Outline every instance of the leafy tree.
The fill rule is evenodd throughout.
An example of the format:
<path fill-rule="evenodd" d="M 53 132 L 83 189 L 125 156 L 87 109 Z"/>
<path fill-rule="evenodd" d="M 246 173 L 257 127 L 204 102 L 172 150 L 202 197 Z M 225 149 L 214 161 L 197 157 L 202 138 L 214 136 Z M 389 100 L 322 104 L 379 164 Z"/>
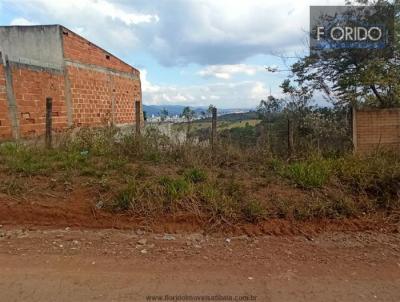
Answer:
<path fill-rule="evenodd" d="M 208 117 L 211 117 L 212 116 L 212 112 L 215 107 L 214 105 L 210 104 L 207 110 Z"/>
<path fill-rule="evenodd" d="M 166 119 L 166 118 L 169 114 L 168 110 L 165 108 L 164 108 L 160 111 L 160 115 L 161 121 L 165 121 Z"/>
<path fill-rule="evenodd" d="M 268 96 L 267 100 L 261 100 L 259 105 L 257 107 L 257 112 L 259 116 L 262 120 L 267 121 L 271 120 L 275 114 L 279 112 L 283 109 L 282 107 L 283 103 L 282 100 L 278 99 L 271 95 L 269 96 Z"/>
<path fill-rule="evenodd" d="M 194 116 L 195 112 L 188 106 L 184 108 L 182 112 L 181 116 L 187 120 L 187 122 L 191 122 Z"/>
<path fill-rule="evenodd" d="M 195 114 L 195 112 L 188 106 L 184 108 L 182 112 L 181 117 L 185 118 L 187 121 L 187 136 L 188 138 L 190 133 L 192 121 Z"/>
<path fill-rule="evenodd" d="M 298 84 L 310 90 L 320 90 L 324 91 L 331 101 L 337 104 L 350 104 L 363 103 L 371 106 L 384 107 L 400 106 L 400 75 L 399 42 L 389 49 L 376 49 L 368 51 L 364 49 L 334 49 L 311 54 L 301 59 L 292 66 L 292 71 Z M 377 15 L 384 15 L 388 10 L 393 8 L 393 4 L 387 0 L 376 0 L 372 1 L 364 0 L 346 1 L 348 5 L 352 4 L 375 5 L 377 11 Z M 396 19 L 396 27 L 400 29 L 397 17 Z M 396 0 L 397 5 L 400 1 Z"/>

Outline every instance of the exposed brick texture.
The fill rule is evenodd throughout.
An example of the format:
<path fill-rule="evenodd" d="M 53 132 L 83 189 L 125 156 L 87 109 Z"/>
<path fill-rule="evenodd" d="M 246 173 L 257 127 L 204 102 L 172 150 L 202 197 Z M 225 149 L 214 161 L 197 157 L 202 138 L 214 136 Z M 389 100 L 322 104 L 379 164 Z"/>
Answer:
<path fill-rule="evenodd" d="M 46 101 L 46 97 L 52 97 L 53 101 L 53 128 L 55 132 L 67 127 L 65 100 L 64 95 L 64 81 L 63 74 L 51 73 L 38 70 L 32 70 L 26 67 L 18 66 L 12 66 L 13 83 L 13 87 L 17 105 L 18 111 L 21 137 L 25 138 L 44 134 L 45 130 Z"/>
<path fill-rule="evenodd" d="M 0 63 L 0 139 L 6 139 L 10 138 L 12 134 L 11 131 L 11 124 L 9 118 L 7 99 L 6 92 L 6 83 L 4 69 L 2 65 Z"/>
<path fill-rule="evenodd" d="M 73 121 L 76 126 L 89 125 L 98 125 L 105 124 L 112 121 L 112 91 L 108 74 L 100 73 L 69 66 L 68 69 L 68 73 L 71 83 L 71 93 L 73 108 Z"/>
<path fill-rule="evenodd" d="M 63 33 L 64 49 L 64 58 L 68 60 L 78 61 L 79 62 L 103 67 L 125 72 L 130 73 L 134 73 L 137 75 L 139 74 L 137 70 L 109 53 L 98 47 L 89 41 L 70 31 L 64 28 L 62 29 Z"/>
<path fill-rule="evenodd" d="M 378 149 L 388 149 L 400 151 L 400 108 L 394 109 L 376 109 L 356 111 L 354 120 L 355 124 L 355 128 L 353 134 L 353 138 L 355 145 L 355 151 L 359 153 L 369 153 L 377 150 Z"/>
<path fill-rule="evenodd" d="M 15 97 L 19 122 L 19 132 L 21 139 L 45 134 L 46 97 L 53 97 L 53 131 L 60 131 L 68 127 L 68 112 L 72 112 L 72 126 L 102 126 L 110 123 L 121 124 L 133 124 L 135 120 L 135 101 L 141 101 L 141 88 L 139 71 L 102 49 L 65 28 L 60 27 L 63 44 L 65 70 L 52 70 L 48 68 L 40 68 L 11 62 L 13 92 Z M 5 73 L 4 66 L 0 63 L 0 141 L 12 138 L 11 124 L 7 99 Z M 72 108 L 68 109 L 69 102 Z"/>

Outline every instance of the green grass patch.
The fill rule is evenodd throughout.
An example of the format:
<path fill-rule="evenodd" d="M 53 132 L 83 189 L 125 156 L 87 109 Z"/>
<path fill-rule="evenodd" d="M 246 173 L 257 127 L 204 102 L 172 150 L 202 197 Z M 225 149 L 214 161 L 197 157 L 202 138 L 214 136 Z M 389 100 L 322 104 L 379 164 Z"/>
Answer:
<path fill-rule="evenodd" d="M 194 183 L 198 183 L 205 182 L 207 179 L 207 174 L 204 170 L 197 168 L 192 168 L 185 171 L 184 176 L 186 180 L 191 182 Z"/>
<path fill-rule="evenodd" d="M 319 188 L 326 184 L 331 174 L 331 165 L 330 161 L 322 159 L 317 159 L 301 162 L 297 162 L 289 165 L 286 169 L 285 173 L 287 177 L 288 177 L 298 185 L 304 188 Z"/>

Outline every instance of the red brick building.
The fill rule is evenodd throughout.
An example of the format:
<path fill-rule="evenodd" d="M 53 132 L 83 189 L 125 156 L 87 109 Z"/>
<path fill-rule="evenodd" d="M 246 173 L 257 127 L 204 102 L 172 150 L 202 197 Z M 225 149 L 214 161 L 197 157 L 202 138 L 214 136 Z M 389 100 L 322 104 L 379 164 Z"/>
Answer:
<path fill-rule="evenodd" d="M 61 25 L 49 25 L 47 26 L 12 26 L 0 27 L 0 140 L 16 139 L 42 135 L 45 131 L 46 98 L 50 96 L 53 100 L 53 130 L 60 131 L 69 127 L 92 126 L 99 126 L 111 123 L 116 125 L 133 124 L 135 120 L 135 102 L 141 102 L 141 87 L 139 71 L 106 51 Z"/>

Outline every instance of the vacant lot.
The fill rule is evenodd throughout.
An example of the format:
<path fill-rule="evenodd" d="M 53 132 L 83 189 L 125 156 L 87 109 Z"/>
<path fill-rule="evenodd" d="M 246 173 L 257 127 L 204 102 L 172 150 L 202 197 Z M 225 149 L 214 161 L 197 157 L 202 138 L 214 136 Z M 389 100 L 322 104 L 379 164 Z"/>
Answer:
<path fill-rule="evenodd" d="M 139 138 L 112 128 L 100 130 L 84 130 L 72 136 L 59 140 L 58 145 L 52 149 L 44 149 L 41 144 L 22 144 L 8 143 L 0 146 L 0 217 L 2 223 L 30 223 L 38 225 L 77 225 L 109 227 L 114 226 L 125 227 L 139 223 L 157 224 L 161 221 L 186 227 L 204 229 L 210 232 L 225 230 L 236 230 L 245 224 L 262 233 L 272 232 L 268 225 L 275 226 L 275 221 L 289 229 L 281 231 L 296 234 L 302 231 L 296 225 L 310 225 L 319 228 L 329 226 L 369 229 L 383 228 L 394 229 L 399 220 L 400 188 L 400 160 L 397 154 L 381 153 L 362 157 L 351 155 L 324 157 L 316 155 L 289 161 L 270 155 L 262 147 L 242 148 L 227 144 L 217 145 L 215 149 L 190 142 L 174 143 L 154 129 Z"/>
<path fill-rule="evenodd" d="M 218 145 L 215 149 L 190 142 L 176 144 L 157 132 L 147 132 L 140 138 L 111 129 L 85 130 L 66 138 L 59 138 L 54 148 L 45 150 L 42 143 L 19 144 L 11 143 L 0 145 L 0 265 L 2 269 L 0 280 L 1 301 L 146 301 L 146 297 L 172 295 L 257 297 L 257 301 L 355 301 L 398 301 L 400 297 L 399 202 L 399 159 L 397 154 L 383 153 L 365 157 L 349 155 L 334 157 L 311 156 L 291 161 L 272 156 L 260 148 L 241 148 L 230 145 Z"/>

